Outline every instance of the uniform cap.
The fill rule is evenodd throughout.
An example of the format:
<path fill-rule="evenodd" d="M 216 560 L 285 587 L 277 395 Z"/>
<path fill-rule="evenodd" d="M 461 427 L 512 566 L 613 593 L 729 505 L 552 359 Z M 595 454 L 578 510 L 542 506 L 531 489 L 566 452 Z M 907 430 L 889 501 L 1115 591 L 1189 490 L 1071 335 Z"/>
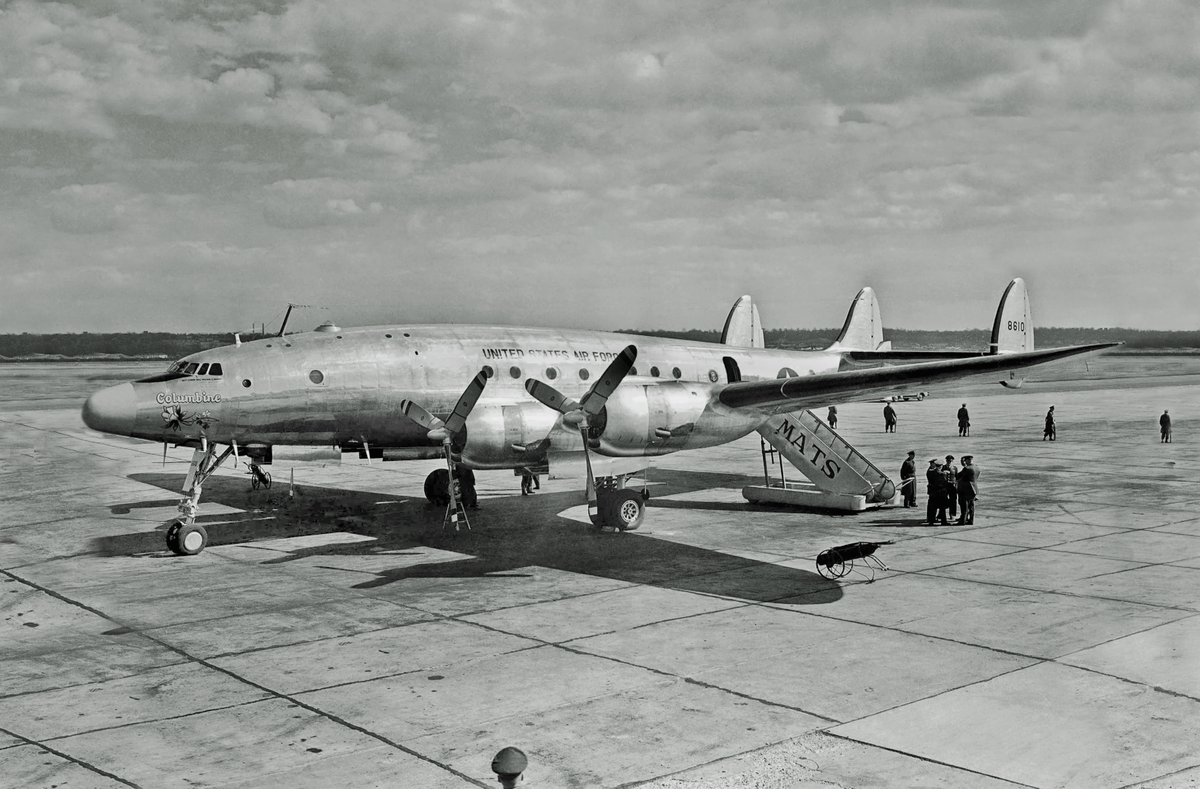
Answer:
<path fill-rule="evenodd" d="M 968 460 L 973 460 L 973 456 L 971 455 L 964 455 L 961 459 L 965 461 Z"/>
<path fill-rule="evenodd" d="M 946 458 L 946 460 L 953 460 L 955 456 L 951 455 L 947 455 Z"/>
<path fill-rule="evenodd" d="M 528 762 L 526 755 L 518 748 L 508 746 L 499 751 L 494 758 L 491 765 L 493 772 L 499 775 L 518 775 L 526 769 Z"/>
<path fill-rule="evenodd" d="M 915 451 L 910 451 L 907 453 L 909 457 L 911 457 L 915 456 Z"/>
<path fill-rule="evenodd" d="M 930 465 L 936 465 L 940 464 L 940 460 L 936 458 L 929 460 Z"/>

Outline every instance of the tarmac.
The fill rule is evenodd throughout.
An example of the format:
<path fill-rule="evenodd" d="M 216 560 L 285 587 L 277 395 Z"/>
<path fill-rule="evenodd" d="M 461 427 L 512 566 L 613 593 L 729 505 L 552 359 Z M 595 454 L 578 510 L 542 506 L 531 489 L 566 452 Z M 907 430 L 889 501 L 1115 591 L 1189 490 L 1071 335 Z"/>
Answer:
<path fill-rule="evenodd" d="M 839 432 L 891 474 L 916 449 L 920 474 L 933 456 L 974 454 L 981 491 L 975 525 L 924 526 L 924 482 L 917 511 L 896 507 L 847 516 L 749 505 L 739 490 L 764 478 L 757 435 L 726 446 L 661 458 L 650 472 L 652 499 L 640 531 L 598 535 L 587 526 L 580 481 L 547 479 L 527 498 L 510 472 L 479 472 L 480 503 L 467 532 L 443 532 L 441 510 L 424 502 L 421 483 L 437 461 L 276 467 L 272 489 L 253 491 L 245 468 L 223 469 L 206 485 L 200 518 L 213 542 L 199 557 L 174 557 L 163 544 L 191 453 L 107 436 L 86 430 L 70 397 L 39 404 L 8 398 L 0 411 L 0 787 L 497 787 L 490 759 L 509 744 L 528 754 L 527 787 L 883 788 L 1179 787 L 1200 785 L 1200 519 L 1196 505 L 1200 389 L 1191 378 L 1000 389 L 993 387 L 898 404 L 899 431 L 884 434 L 880 404 L 839 404 Z M 819 576 L 813 559 L 827 547 L 874 540 L 886 571 L 859 562 L 839 581 Z M 1174 443 L 1160 444 L 1156 418 L 1167 407 L 1175 418 Z M 1058 441 L 1042 441 L 1042 416 L 1052 403 L 1059 417 Z M 972 415 L 971 436 L 959 438 L 954 413 L 965 398 Z"/>

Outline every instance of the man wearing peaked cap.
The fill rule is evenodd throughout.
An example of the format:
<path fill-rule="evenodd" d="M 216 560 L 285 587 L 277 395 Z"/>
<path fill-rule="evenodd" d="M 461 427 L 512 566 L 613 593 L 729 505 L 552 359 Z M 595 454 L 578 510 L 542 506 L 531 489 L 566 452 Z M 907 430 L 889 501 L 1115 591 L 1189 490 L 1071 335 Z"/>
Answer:
<path fill-rule="evenodd" d="M 917 506 L 916 497 L 916 489 L 917 479 L 916 474 L 915 451 L 908 451 L 906 460 L 902 464 L 900 471 L 903 504 L 905 508 Z"/>
<path fill-rule="evenodd" d="M 945 463 L 942 467 L 942 472 L 945 482 L 948 515 L 950 519 L 954 519 L 957 515 L 958 510 L 957 503 L 957 475 L 958 471 L 957 467 L 953 465 L 954 455 L 947 455 L 945 459 Z"/>
<path fill-rule="evenodd" d="M 973 463 L 973 455 L 964 455 L 962 459 L 963 465 L 958 474 L 957 483 L 957 494 L 959 501 L 961 514 L 957 522 L 961 525 L 973 525 L 975 512 L 975 504 L 978 494 L 977 480 L 978 476 L 978 469 Z"/>
<path fill-rule="evenodd" d="M 930 460 L 926 475 L 928 484 L 927 489 L 928 500 L 927 509 L 927 525 L 934 525 L 939 520 L 943 525 L 947 524 L 945 480 L 939 467 L 939 462 L 936 458 Z"/>

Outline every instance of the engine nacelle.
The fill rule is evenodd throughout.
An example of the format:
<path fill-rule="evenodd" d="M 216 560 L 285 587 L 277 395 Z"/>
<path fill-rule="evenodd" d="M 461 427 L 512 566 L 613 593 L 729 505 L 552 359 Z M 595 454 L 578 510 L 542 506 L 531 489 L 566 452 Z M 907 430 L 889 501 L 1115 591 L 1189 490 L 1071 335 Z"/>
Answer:
<path fill-rule="evenodd" d="M 533 465 L 545 462 L 550 443 L 548 439 L 559 418 L 558 413 L 536 402 L 525 402 L 511 405 L 477 405 L 468 418 L 466 424 L 466 440 L 461 454 L 463 461 L 476 468 L 511 468 L 522 465 Z"/>
<path fill-rule="evenodd" d="M 689 444 L 697 427 L 704 421 L 710 402 L 707 388 L 679 382 L 661 382 L 652 384 L 621 385 L 609 399 L 602 418 L 592 420 L 593 434 L 599 439 L 601 453 L 619 456 L 664 454 L 676 451 Z"/>

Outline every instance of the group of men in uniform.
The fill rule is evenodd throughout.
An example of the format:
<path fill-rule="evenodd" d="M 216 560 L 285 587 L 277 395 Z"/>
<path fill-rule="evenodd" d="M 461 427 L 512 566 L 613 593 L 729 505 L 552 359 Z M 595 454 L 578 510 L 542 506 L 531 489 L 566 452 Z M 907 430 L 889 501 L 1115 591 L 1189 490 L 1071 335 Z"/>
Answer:
<path fill-rule="evenodd" d="M 954 455 L 947 455 L 944 463 L 936 458 L 930 460 L 926 475 L 928 485 L 927 524 L 940 523 L 947 526 L 950 518 L 958 517 L 956 523 L 960 525 L 973 525 L 975 510 L 975 502 L 978 496 L 978 468 L 973 463 L 973 455 L 963 455 L 961 468 L 954 466 Z M 910 451 L 901 468 L 901 481 L 904 507 L 917 507 L 915 451 Z"/>

